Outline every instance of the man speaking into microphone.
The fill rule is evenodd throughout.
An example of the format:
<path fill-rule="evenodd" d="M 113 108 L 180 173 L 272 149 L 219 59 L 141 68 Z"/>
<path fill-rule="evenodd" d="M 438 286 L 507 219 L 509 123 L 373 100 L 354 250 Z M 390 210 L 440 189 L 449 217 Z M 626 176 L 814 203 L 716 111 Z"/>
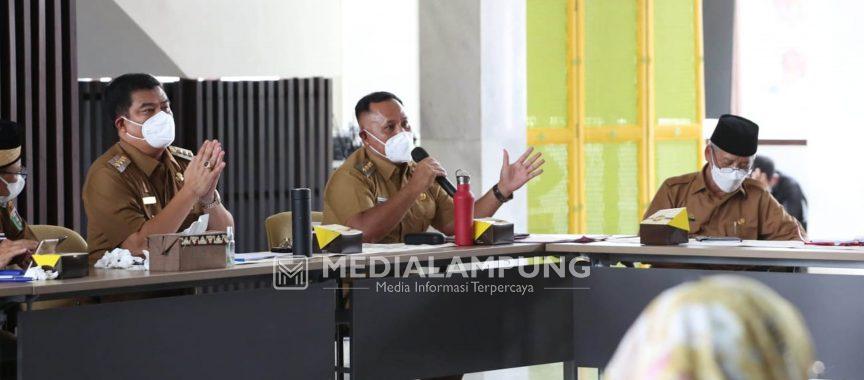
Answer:
<path fill-rule="evenodd" d="M 446 171 L 434 157 L 427 157 L 415 163 L 412 159 L 414 135 L 401 100 L 390 92 L 375 92 L 360 99 L 355 107 L 355 115 L 360 126 L 360 136 L 364 145 L 348 157 L 340 168 L 333 173 L 325 189 L 324 208 L 324 224 L 341 224 L 363 231 L 365 243 L 400 243 L 406 234 L 426 231 L 430 226 L 447 235 L 453 235 L 453 200 L 435 180 L 447 175 Z M 533 149 L 529 149 L 512 165 L 505 149 L 499 182 L 475 202 L 475 218 L 492 217 L 502 204 L 512 199 L 512 194 L 533 178 L 541 174 L 544 161 L 539 153 L 531 155 Z"/>

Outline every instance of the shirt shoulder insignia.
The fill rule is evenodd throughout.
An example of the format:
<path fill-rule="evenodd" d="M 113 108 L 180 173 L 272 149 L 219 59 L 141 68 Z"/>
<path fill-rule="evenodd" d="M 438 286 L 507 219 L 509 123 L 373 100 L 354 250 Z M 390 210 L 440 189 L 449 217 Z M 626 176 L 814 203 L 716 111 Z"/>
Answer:
<path fill-rule="evenodd" d="M 190 150 L 173 146 L 169 146 L 168 149 L 171 154 L 176 157 L 187 161 L 191 161 L 194 157 L 194 153 Z"/>
<path fill-rule="evenodd" d="M 131 161 L 126 155 L 118 154 L 109 159 L 108 163 L 121 173 L 123 173 L 131 162 Z"/>
<path fill-rule="evenodd" d="M 371 161 L 367 161 L 365 164 L 357 163 L 354 168 L 359 171 L 364 175 L 367 177 L 371 176 L 375 171 L 375 167 L 373 163 Z"/>

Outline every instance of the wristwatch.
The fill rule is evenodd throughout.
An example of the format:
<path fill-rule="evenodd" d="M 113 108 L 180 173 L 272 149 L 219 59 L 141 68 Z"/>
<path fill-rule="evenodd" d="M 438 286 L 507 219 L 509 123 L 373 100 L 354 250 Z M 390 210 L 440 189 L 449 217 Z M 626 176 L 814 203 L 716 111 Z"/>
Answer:
<path fill-rule="evenodd" d="M 508 196 L 510 197 L 505 197 L 501 192 L 498 184 L 495 184 L 492 189 L 494 195 L 499 202 L 503 204 L 513 199 L 513 195 L 512 193 Z"/>
<path fill-rule="evenodd" d="M 203 202 L 199 200 L 199 204 L 201 205 L 203 210 L 209 210 L 218 206 L 222 204 L 221 196 L 220 196 L 218 191 L 216 191 L 215 190 L 213 199 L 210 203 Z"/>

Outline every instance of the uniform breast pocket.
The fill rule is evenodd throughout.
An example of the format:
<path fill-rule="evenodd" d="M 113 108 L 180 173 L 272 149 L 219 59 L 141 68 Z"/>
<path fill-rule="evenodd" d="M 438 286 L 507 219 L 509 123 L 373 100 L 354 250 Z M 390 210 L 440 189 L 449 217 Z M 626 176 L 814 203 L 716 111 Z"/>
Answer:
<path fill-rule="evenodd" d="M 161 209 L 155 196 L 150 196 L 144 195 L 141 200 L 146 219 L 151 220 Z"/>
<path fill-rule="evenodd" d="M 741 224 L 737 225 L 737 231 L 736 235 L 742 239 L 747 240 L 758 240 L 758 226 L 754 223 L 748 223 L 746 224 Z"/>
<path fill-rule="evenodd" d="M 426 192 L 420 194 L 417 201 L 412 208 L 412 210 L 415 215 L 423 220 L 431 222 L 435 215 L 436 209 L 436 205 L 434 201 Z"/>

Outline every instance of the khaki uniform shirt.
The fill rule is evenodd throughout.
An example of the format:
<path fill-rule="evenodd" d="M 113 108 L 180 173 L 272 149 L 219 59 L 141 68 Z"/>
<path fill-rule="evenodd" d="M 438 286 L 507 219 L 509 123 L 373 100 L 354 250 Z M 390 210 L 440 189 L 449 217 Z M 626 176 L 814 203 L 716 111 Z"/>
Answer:
<path fill-rule="evenodd" d="M 397 165 L 373 153 L 367 152 L 366 148 L 360 148 L 349 156 L 339 169 L 335 171 L 326 185 L 324 197 L 324 224 L 337 224 L 346 225 L 348 218 L 386 201 L 400 191 L 410 178 L 415 167 L 414 163 Z M 435 184 L 419 196 L 400 223 L 378 243 L 402 243 L 404 235 L 410 233 L 425 232 L 430 225 L 438 229 L 453 223 L 453 201 L 439 185 Z"/>
<path fill-rule="evenodd" d="M 4 234 L 5 238 L 12 240 L 28 239 L 32 240 L 36 240 L 35 236 L 24 219 L 20 215 L 17 210 L 15 201 L 9 201 L 7 204 L 0 206 L 0 233 Z M 21 264 L 26 255 L 19 255 L 9 264 Z"/>
<path fill-rule="evenodd" d="M 184 179 L 182 175 L 189 162 L 194 156 L 191 151 L 172 146 L 157 160 L 142 153 L 131 145 L 121 141 L 114 145 L 91 165 L 82 192 L 83 201 L 88 220 L 88 231 L 87 238 L 92 260 L 98 259 L 104 252 L 118 247 L 131 235 L 139 231 L 143 224 L 159 213 L 182 187 Z M 200 205 L 196 205 L 181 225 L 178 232 L 189 227 L 203 212 Z"/>
<path fill-rule="evenodd" d="M 758 181 L 746 178 L 739 190 L 725 195 L 721 198 L 715 198 L 706 186 L 705 177 L 707 166 L 701 171 L 667 179 L 658 191 L 645 214 L 646 218 L 658 210 L 672 208 L 686 207 L 690 220 L 690 234 L 708 236 L 734 236 L 750 240 L 801 240 L 806 236 L 799 225 Z"/>
<path fill-rule="evenodd" d="M 16 207 L 15 201 L 9 201 L 7 204 L 0 206 L 0 231 L 6 238 L 11 240 L 28 239 L 34 239 L 34 235 L 25 220 L 19 214 Z"/>

